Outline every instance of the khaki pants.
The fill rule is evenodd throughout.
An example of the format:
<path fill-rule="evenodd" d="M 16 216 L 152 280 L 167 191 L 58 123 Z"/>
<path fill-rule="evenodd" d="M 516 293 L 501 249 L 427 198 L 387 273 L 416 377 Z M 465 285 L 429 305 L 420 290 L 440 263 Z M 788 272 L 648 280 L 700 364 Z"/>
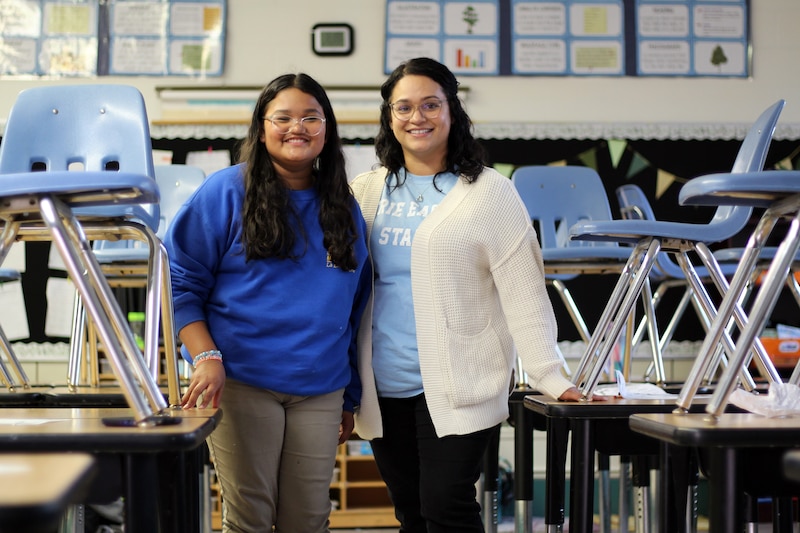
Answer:
<path fill-rule="evenodd" d="M 228 379 L 220 403 L 223 415 L 219 427 L 210 435 L 208 444 L 220 484 L 223 503 L 222 532 L 251 533 L 268 533 L 275 527 L 275 533 L 309 533 L 328 532 L 328 520 L 331 509 L 329 490 L 333 470 L 343 403 L 343 390 L 319 396 L 292 396 L 253 387 Z"/>

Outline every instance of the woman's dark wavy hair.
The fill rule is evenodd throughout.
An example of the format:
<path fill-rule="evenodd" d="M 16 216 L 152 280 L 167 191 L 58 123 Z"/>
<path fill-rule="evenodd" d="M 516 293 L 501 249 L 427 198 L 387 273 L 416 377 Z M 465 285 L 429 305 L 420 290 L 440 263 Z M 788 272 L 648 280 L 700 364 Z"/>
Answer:
<path fill-rule="evenodd" d="M 462 175 L 470 183 L 475 181 L 484 168 L 485 151 L 474 137 L 472 131 L 472 122 L 462 105 L 457 93 L 459 83 L 453 73 L 444 65 L 430 58 L 422 57 L 409 60 L 399 65 L 389 76 L 381 87 L 382 103 L 380 109 L 380 128 L 375 140 L 375 147 L 378 161 L 400 180 L 400 171 L 405 163 L 402 147 L 395 137 L 391 127 L 391 119 L 390 98 L 395 87 L 399 80 L 408 75 L 418 75 L 427 77 L 439 84 L 446 96 L 451 118 L 451 128 L 449 133 L 447 151 L 444 171 Z"/>
<path fill-rule="evenodd" d="M 335 265 L 344 270 L 354 270 L 357 265 L 354 249 L 357 232 L 352 210 L 354 201 L 348 184 L 344 157 L 333 108 L 323 87 L 306 73 L 280 75 L 264 88 L 256 103 L 247 135 L 241 144 L 239 162 L 244 163 L 245 198 L 242 211 L 243 243 L 247 260 L 266 258 L 297 259 L 304 254 L 292 254 L 296 239 L 308 239 L 302 224 L 289 199 L 289 193 L 277 173 L 262 138 L 265 126 L 264 115 L 269 104 L 279 92 L 293 87 L 315 98 L 322 108 L 326 121 L 324 147 L 314 164 L 313 185 L 320 198 L 319 222 L 323 231 L 323 243 Z"/>

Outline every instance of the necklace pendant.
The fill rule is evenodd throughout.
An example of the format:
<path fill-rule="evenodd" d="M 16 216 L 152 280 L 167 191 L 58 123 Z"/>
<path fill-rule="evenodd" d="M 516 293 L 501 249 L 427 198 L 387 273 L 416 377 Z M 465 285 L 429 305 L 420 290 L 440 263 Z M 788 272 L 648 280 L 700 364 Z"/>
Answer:
<path fill-rule="evenodd" d="M 417 202 L 423 202 L 424 200 L 424 198 L 422 194 L 420 194 L 416 199 Z"/>

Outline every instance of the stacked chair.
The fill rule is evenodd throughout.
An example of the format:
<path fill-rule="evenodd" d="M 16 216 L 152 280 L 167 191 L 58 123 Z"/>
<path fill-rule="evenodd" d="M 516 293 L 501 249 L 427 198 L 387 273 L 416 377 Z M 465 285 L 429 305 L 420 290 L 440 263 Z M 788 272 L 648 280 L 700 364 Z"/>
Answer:
<path fill-rule="evenodd" d="M 612 275 L 621 272 L 629 258 L 631 249 L 612 242 L 597 242 L 570 240 L 568 230 L 572 225 L 582 222 L 603 222 L 612 220 L 612 211 L 602 180 L 593 168 L 579 166 L 523 166 L 515 170 L 511 179 L 528 211 L 539 238 L 545 271 L 546 282 L 555 289 L 566 308 L 584 342 L 589 343 L 591 334 L 581 313 L 564 282 L 581 275 Z M 646 295 L 643 299 L 650 301 L 652 296 Z M 648 313 L 652 308 L 646 307 Z"/>
<path fill-rule="evenodd" d="M 744 228 L 752 212 L 752 206 L 719 206 L 708 224 L 698 224 L 651 220 L 586 221 L 573 225 L 570 229 L 570 237 L 575 240 L 606 241 L 633 244 L 634 249 L 606 307 L 573 379 L 585 398 L 591 397 L 610 354 L 611 350 L 654 268 L 659 252 L 666 251 L 674 256 L 702 307 L 705 314 L 713 320 L 717 315 L 716 309 L 692 262 L 690 254 L 697 254 L 721 294 L 727 294 L 729 283 L 709 247 L 710 244 L 726 241 Z M 731 173 L 746 173 L 762 170 L 778 118 L 785 102 L 781 100 L 766 109 L 750 128 L 740 148 Z M 780 376 L 761 345 L 757 340 L 754 346 L 760 371 L 769 382 L 780 381 Z M 737 300 L 732 303 L 730 316 L 741 326 L 744 319 L 744 312 Z M 725 329 L 719 335 L 728 353 L 733 352 L 733 342 Z M 736 371 L 741 371 L 743 382 L 752 390 L 755 384 L 746 369 L 737 366 Z M 657 336 L 657 327 L 647 330 L 652 342 Z"/>
<path fill-rule="evenodd" d="M 98 239 L 137 238 L 157 247 L 157 238 L 150 228 L 157 227 L 159 192 L 153 167 L 151 141 L 144 99 L 137 89 L 124 85 L 43 85 L 22 91 L 9 114 L 0 150 L 0 218 L 3 222 L 0 244 L 0 261 L 5 257 L 11 244 L 18 240 L 50 240 L 57 249 L 106 350 L 114 373 L 137 423 L 143 425 L 158 423 L 167 405 L 144 360 L 125 317 L 93 252 L 90 241 Z M 142 204 L 154 205 L 150 212 L 141 208 Z"/>
<path fill-rule="evenodd" d="M 167 380 L 169 404 L 174 406 L 179 405 L 180 393 L 175 367 L 177 350 L 176 344 L 177 334 L 174 329 L 171 284 L 166 251 L 161 241 L 179 209 L 205 179 L 204 170 L 194 166 L 178 164 L 154 166 L 155 175 L 161 196 L 156 224 L 156 248 L 148 247 L 148 242 L 134 239 L 110 240 L 96 240 L 93 245 L 94 253 L 111 287 L 146 288 L 145 330 L 143 338 L 147 363 L 153 378 L 158 381 L 164 373 Z M 96 338 L 96 331 L 91 322 L 87 321 L 81 299 L 77 297 L 73 320 L 73 330 L 68 373 L 68 385 L 74 390 L 87 381 L 93 387 L 100 385 L 99 359 Z M 162 369 L 160 351 L 160 338 L 163 338 L 166 369 Z"/>

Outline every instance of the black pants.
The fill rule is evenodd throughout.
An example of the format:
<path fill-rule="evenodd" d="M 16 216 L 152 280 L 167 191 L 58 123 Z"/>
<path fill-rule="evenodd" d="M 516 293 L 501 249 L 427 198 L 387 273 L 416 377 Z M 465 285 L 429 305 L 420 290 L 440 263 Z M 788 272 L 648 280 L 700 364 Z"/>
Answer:
<path fill-rule="evenodd" d="M 481 471 L 483 456 L 491 437 L 499 430 L 498 426 L 467 435 L 437 437 L 430 416 L 424 395 L 406 399 L 380 398 L 384 436 L 371 442 L 377 465 L 390 493 L 401 526 L 400 533 L 455 533 L 484 532 L 475 486 Z"/>

